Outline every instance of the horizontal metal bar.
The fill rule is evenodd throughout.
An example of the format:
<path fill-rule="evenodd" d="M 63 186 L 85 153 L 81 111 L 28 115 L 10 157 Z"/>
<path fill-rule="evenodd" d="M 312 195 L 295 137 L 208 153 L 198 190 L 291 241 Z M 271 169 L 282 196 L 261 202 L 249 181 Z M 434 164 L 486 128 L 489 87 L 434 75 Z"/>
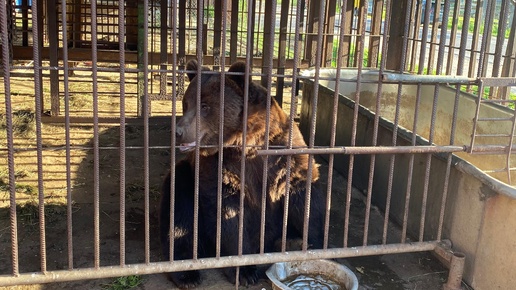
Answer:
<path fill-rule="evenodd" d="M 156 262 L 145 264 L 130 264 L 123 266 L 111 266 L 101 267 L 97 269 L 93 268 L 89 268 L 69 270 L 49 271 L 45 273 L 24 273 L 17 276 L 4 275 L 0 276 L 0 285 L 7 286 L 13 285 L 46 283 L 71 281 L 89 279 L 98 279 L 121 276 L 153 274 L 167 272 L 228 267 L 276 263 L 277 262 L 286 262 L 303 260 L 324 259 L 379 255 L 429 251 L 434 250 L 438 245 L 439 241 L 432 241 L 428 242 L 420 242 L 401 244 L 380 245 L 360 247 L 340 248 L 336 249 L 300 251 L 269 254 L 256 254 L 240 256 L 232 256 L 217 258 L 210 258 L 194 260 L 186 260 L 171 262 Z"/>
<path fill-rule="evenodd" d="M 486 77 L 482 78 L 478 78 L 483 84 L 485 86 L 516 86 L 516 78 L 514 77 Z"/>
<path fill-rule="evenodd" d="M 510 149 L 509 146 L 503 145 L 478 145 L 471 148 L 473 149 L 467 152 L 476 153 L 505 153 Z M 512 151 L 516 150 L 516 146 L 513 146 L 511 150 Z"/>
<path fill-rule="evenodd" d="M 478 118 L 478 121 L 513 121 L 513 117 L 508 117 L 510 118 Z M 475 135 L 478 136 L 480 135 Z"/>
<path fill-rule="evenodd" d="M 366 146 L 354 146 L 352 147 L 317 148 L 280 149 L 257 150 L 257 155 L 287 155 L 310 154 L 354 154 L 400 154 L 431 153 L 444 153 L 461 152 L 466 151 L 467 147 L 465 146 L 403 146 L 399 147 L 389 146 L 380 146 L 376 147 Z"/>
<path fill-rule="evenodd" d="M 477 78 L 471 78 L 463 76 L 434 75 L 422 75 L 404 74 L 383 72 L 382 77 L 383 81 L 392 82 L 418 83 L 442 83 L 465 84 L 473 84 L 477 83 Z"/>
<path fill-rule="evenodd" d="M 506 137 L 504 138 L 509 137 L 513 137 L 509 134 L 478 134 L 474 136 L 477 137 Z"/>

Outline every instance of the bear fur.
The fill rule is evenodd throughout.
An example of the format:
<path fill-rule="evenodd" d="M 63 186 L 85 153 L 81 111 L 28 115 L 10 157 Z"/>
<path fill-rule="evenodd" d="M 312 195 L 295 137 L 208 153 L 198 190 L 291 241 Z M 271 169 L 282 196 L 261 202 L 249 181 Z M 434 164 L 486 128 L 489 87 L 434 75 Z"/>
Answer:
<path fill-rule="evenodd" d="M 286 188 L 289 185 L 288 238 L 302 238 L 305 215 L 306 187 L 311 184 L 311 200 L 308 242 L 311 248 L 322 248 L 325 210 L 325 197 L 315 184 L 319 176 L 318 164 L 312 163 L 312 180 L 307 182 L 310 158 L 305 154 L 291 155 L 290 177 L 286 177 L 288 156 L 257 156 L 256 150 L 264 147 L 264 139 L 271 146 L 284 148 L 289 142 L 289 119 L 274 99 L 270 99 L 270 124 L 269 135 L 265 137 L 268 99 L 265 88 L 248 80 L 248 102 L 244 101 L 245 78 L 244 73 L 246 68 L 244 62 L 237 62 L 231 66 L 224 79 L 223 121 L 220 116 L 221 73 L 207 72 L 207 67 L 201 67 L 201 76 L 188 72 L 190 82 L 183 99 L 183 116 L 178 120 L 175 130 L 177 143 L 186 156 L 175 165 L 174 191 L 171 190 L 171 173 L 163 181 L 160 217 L 161 242 L 164 257 L 168 260 L 170 253 L 170 239 L 174 240 L 174 260 L 192 259 L 193 250 L 196 148 L 196 126 L 199 121 L 199 164 L 198 258 L 215 256 L 217 219 L 219 160 L 219 123 L 223 122 L 221 222 L 221 256 L 238 255 L 242 155 L 245 159 L 245 177 L 243 236 L 243 254 L 259 253 L 264 161 L 268 157 L 268 170 L 266 195 L 265 239 L 264 244 L 265 252 L 273 252 L 275 244 L 282 236 L 284 204 Z M 168 277 L 180 288 L 195 287 L 201 283 L 200 271 L 170 272 Z M 258 277 L 255 266 L 240 267 L 239 280 L 240 285 L 256 284 Z M 293 147 L 307 146 L 298 128 L 295 124 L 292 130 Z M 248 107 L 246 146 L 242 148 L 244 106 Z M 170 227 L 171 192 L 174 194 L 174 227 Z M 235 268 L 227 268 L 225 273 L 229 281 L 235 283 Z M 186 70 L 196 72 L 198 68 L 197 61 L 189 61 Z M 200 81 L 201 109 L 197 110 L 197 85 Z"/>

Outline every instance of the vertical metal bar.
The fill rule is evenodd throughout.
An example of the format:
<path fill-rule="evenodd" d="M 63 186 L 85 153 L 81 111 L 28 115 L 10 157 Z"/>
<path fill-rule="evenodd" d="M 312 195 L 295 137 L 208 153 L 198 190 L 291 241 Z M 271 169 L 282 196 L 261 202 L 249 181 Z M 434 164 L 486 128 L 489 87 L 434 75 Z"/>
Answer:
<path fill-rule="evenodd" d="M 489 59 L 489 53 L 491 44 L 492 30 L 493 19 L 496 2 L 495 0 L 489 0 L 487 4 L 486 15 L 484 23 L 484 33 L 482 39 L 480 53 L 479 67 L 477 77 L 486 76 L 487 72 L 487 68 Z M 484 91 L 478 93 L 480 93 L 482 96 Z"/>
<path fill-rule="evenodd" d="M 67 251 L 68 257 L 68 268 L 69 270 L 73 269 L 73 220 L 72 216 L 73 212 L 72 205 L 73 201 L 71 187 L 72 189 L 71 174 L 71 163 L 70 118 L 69 89 L 69 73 L 68 50 L 68 29 L 66 9 L 66 1 L 61 1 L 62 17 L 62 29 L 63 45 L 62 49 L 64 70 L 63 74 L 64 82 L 64 94 L 65 116 L 65 128 L 66 150 L 66 171 L 67 205 L 67 243 L 68 247 Z"/>
<path fill-rule="evenodd" d="M 482 93 L 484 90 L 484 85 L 482 80 L 479 81 L 478 90 L 478 95 L 476 101 L 476 105 L 477 105 L 474 119 L 473 120 L 473 126 L 471 138 L 470 148 L 468 153 L 472 153 L 475 143 L 476 135 L 476 131 L 478 123 L 478 120 L 480 112 L 480 108 L 482 101 Z"/>
<path fill-rule="evenodd" d="M 91 1 L 90 5 L 91 11 L 91 43 L 92 47 L 91 51 L 92 55 L 92 81 L 93 103 L 93 134 L 94 132 L 93 141 L 94 169 L 94 246 L 94 266 L 97 270 L 100 266 L 100 219 L 99 215 L 100 209 L 100 189 L 99 182 L 100 184 L 99 167 L 99 136 L 98 103 L 98 99 L 97 58 L 97 12 L 96 1 Z"/>
<path fill-rule="evenodd" d="M 379 123 L 381 100 L 383 86 L 383 82 L 379 81 L 378 86 L 378 90 L 376 104 L 376 108 L 374 124 L 373 141 L 374 147 L 377 143 L 377 140 L 379 127 Z M 386 202 L 384 220 L 382 239 L 382 243 L 386 245 L 387 237 L 387 233 L 389 217 L 392 191 L 388 190 L 388 194 L 386 197 Z M 392 2 L 390 0 L 386 0 L 385 3 L 386 8 L 385 21 L 385 31 L 389 31 L 390 27 Z M 388 51 L 388 39 L 384 35 L 382 42 L 382 55 L 386 55 Z M 386 65 L 386 58 L 382 56 L 380 66 L 380 75 L 384 72 Z M 378 11 L 382 11 L 378 7 L 374 7 Z M 374 169 L 374 164 L 372 164 L 372 170 Z M 371 158 L 375 158 L 374 154 Z"/>
<path fill-rule="evenodd" d="M 492 77 L 496 77 L 500 76 L 501 62 L 504 41 L 505 39 L 505 33 L 508 16 L 509 12 L 507 0 L 501 0 L 500 15 L 498 22 L 498 28 L 496 40 L 496 46 L 494 54 Z"/>
<path fill-rule="evenodd" d="M 297 110 L 297 101 L 296 90 L 292 89 L 291 92 L 291 100 L 290 98 L 291 105 L 289 115 L 289 126 L 288 147 L 290 150 L 293 146 L 293 133 L 294 121 Z M 289 205 L 289 192 L 290 188 L 286 185 L 285 190 L 284 208 L 283 217 L 282 232 L 281 247 L 281 251 L 285 253 L 286 249 L 287 229 Z M 297 12 L 294 17 L 295 19 L 294 43 L 299 44 L 301 41 L 301 17 L 304 1 L 297 1 L 296 8 Z M 300 45 L 294 45 L 293 68 L 292 83 L 296 84 L 298 77 L 298 70 L 300 55 Z M 291 172 L 291 160 L 292 156 L 288 155 L 286 160 L 287 167 L 286 176 L 290 176 Z"/>
<path fill-rule="evenodd" d="M 447 65 L 446 74 L 449 75 L 453 75 L 452 71 L 453 67 L 455 52 L 455 45 L 457 34 L 457 23 L 459 19 L 460 9 L 460 4 L 461 0 L 456 0 L 454 8 L 454 11 L 452 19 L 452 24 L 448 52 Z M 469 19 L 464 18 L 463 22 L 465 22 L 469 23 Z"/>
<path fill-rule="evenodd" d="M 368 180 L 368 184 L 366 200 L 366 205 L 364 223 L 363 246 L 367 245 L 368 235 L 370 216 L 372 197 L 372 192 L 374 172 L 375 160 L 376 155 L 372 155 L 370 162 L 370 168 Z M 365 27 L 367 18 L 363 11 L 367 11 L 367 1 L 363 1 L 362 14 L 361 12 L 362 20 L 362 26 L 360 46 L 359 51 L 361 52 L 358 56 L 358 65 L 359 73 L 357 79 L 357 84 L 356 91 L 359 92 L 361 91 L 361 71 L 363 67 L 363 54 L 365 42 Z M 373 146 L 377 143 L 377 139 L 376 135 L 378 130 L 376 126 L 373 130 Z M 379 104 L 376 108 L 377 112 L 375 115 L 375 125 L 378 125 L 379 120 L 377 120 L 379 117 L 378 110 L 379 112 Z M 377 96 L 376 101 L 378 105 L 381 98 L 381 89 L 379 88 L 377 92 Z M 359 104 L 359 95 L 358 93 L 355 101 L 357 105 Z M 355 110 L 358 112 L 358 107 L 359 106 L 355 106 Z M 358 119 L 358 114 L 354 116 L 359 120 Z"/>
<path fill-rule="evenodd" d="M 149 73 L 149 50 L 147 37 L 143 37 L 140 41 L 142 41 L 143 55 L 143 95 L 139 96 L 143 98 L 143 110 L 144 132 L 144 188 L 145 226 L 145 263 L 150 264 L 150 203 L 149 199 L 150 189 L 149 174 L 150 176 L 149 162 L 149 108 L 150 102 L 148 97 L 149 83 L 148 77 Z M 143 0 L 143 35 L 145 36 L 149 35 L 148 19 L 149 11 L 149 0 Z"/>
<path fill-rule="evenodd" d="M 11 97 L 10 74 L 10 54 L 8 45 L 2 45 L 2 62 L 4 89 L 6 121 L 7 155 L 9 187 L 9 197 L 10 203 L 9 207 L 11 242 L 11 254 L 12 272 L 13 276 L 19 276 L 19 261 L 17 223 L 16 203 L 14 151 L 13 134 L 12 109 Z M 5 44 L 9 42 L 8 37 L 6 5 L 1 5 L 0 10 L 0 35 L 1 41 Z M 34 0 L 33 5 L 36 5 L 38 0 Z"/>
<path fill-rule="evenodd" d="M 125 1 L 119 1 L 118 6 L 118 30 L 119 52 L 120 94 L 120 144 L 119 148 L 120 162 L 120 179 L 119 183 L 120 187 L 120 238 L 120 266 L 124 266 L 126 262 L 125 256 L 126 252 L 125 234 L 125 224 L 126 202 L 125 196 L 126 170 L 126 153 L 125 126 L 126 122 L 125 101 L 125 37 L 126 31 L 124 23 L 125 23 Z"/>
<path fill-rule="evenodd" d="M 222 21 L 225 21 L 227 12 L 222 9 L 222 6 L 226 5 L 225 0 L 214 0 L 214 30 L 213 45 L 213 49 L 214 65 L 213 70 L 219 70 L 219 67 L 221 55 L 221 43 L 226 44 L 223 42 L 221 42 L 221 34 L 225 34 L 226 32 L 223 27 Z M 222 55 L 223 59 L 226 56 Z"/>
<path fill-rule="evenodd" d="M 514 143 L 514 138 L 510 137 L 512 138 L 509 138 L 509 143 L 506 152 L 507 157 L 506 158 L 506 169 L 508 177 L 508 183 L 512 185 L 511 174 L 511 161 L 512 147 Z M 512 121 L 512 125 L 511 132 L 510 136 L 515 136 L 516 126 L 516 109 L 513 114 Z"/>
<path fill-rule="evenodd" d="M 170 1 L 164 0 L 160 0 L 160 60 L 160 96 L 166 95 L 167 81 L 167 71 L 168 55 L 167 51 L 168 43 L 167 22 L 168 14 L 167 3 Z"/>
<path fill-rule="evenodd" d="M 196 136 L 195 159 L 195 165 L 194 202 L 194 218 L 193 225 L 194 229 L 193 236 L 193 258 L 195 261 L 198 257 L 198 240 L 199 232 L 198 234 L 199 214 L 199 194 L 200 150 L 200 124 L 201 120 L 200 115 L 202 82 L 201 83 L 202 71 L 202 61 L 203 53 L 201 49 L 196 49 L 196 56 L 198 64 L 197 70 L 196 97 Z M 203 38 L 202 40 L 203 22 L 203 9 L 202 5 L 197 5 L 197 34 L 196 45 L 198 48 L 202 47 Z"/>
<path fill-rule="evenodd" d="M 46 248 L 45 227 L 44 194 L 43 179 L 42 156 L 42 136 L 41 125 L 42 103 L 42 89 L 41 78 L 42 74 L 41 70 L 40 39 L 40 21 L 33 21 L 33 39 L 34 43 L 33 47 L 34 65 L 35 93 L 35 104 L 36 108 L 35 112 L 36 128 L 37 165 L 38 171 L 38 205 L 39 219 L 40 241 L 41 269 L 42 272 L 46 272 Z M 41 13 L 41 9 L 38 9 L 39 5 L 38 0 L 33 1 L 33 8 L 37 8 L 33 12 L 33 19 L 39 20 L 39 13 Z"/>
<path fill-rule="evenodd" d="M 402 54 L 399 60 L 399 65 L 396 64 L 394 59 L 388 60 L 386 62 L 386 68 L 390 68 L 397 67 L 401 74 L 406 66 L 406 60 L 408 44 L 408 39 L 404 38 L 400 47 L 398 42 L 394 42 L 395 47 L 394 48 Z M 397 135 L 399 127 L 400 112 L 402 89 L 403 84 L 399 81 L 398 86 L 394 124 L 392 138 L 392 146 L 396 146 L 397 142 Z M 392 155 L 390 159 L 387 192 L 388 199 L 390 199 L 392 195 L 392 191 L 394 175 L 395 160 L 396 156 Z M 407 3 L 405 15 L 403 35 L 408 35 L 410 27 L 410 22 L 412 11 L 412 2 L 408 1 Z M 406 229 L 407 223 L 408 208 L 410 197 L 410 190 L 407 190 L 405 197 L 405 206 L 404 210 L 405 216 L 403 220 L 403 227 Z M 405 231 L 402 231 L 401 243 L 404 243 L 405 239 Z M 388 215 L 385 215 L 384 224 L 384 230 L 388 222 Z M 389 22 L 391 23 L 389 32 L 390 30 L 392 34 L 393 27 L 396 23 Z M 391 5 L 391 11 L 394 11 L 395 6 Z M 389 48 L 392 48 L 392 45 L 388 39 Z M 411 182 L 411 178 L 407 179 L 409 184 Z M 399 18 L 396 22 L 402 22 Z M 398 18 L 401 16 L 397 15 L 395 16 Z M 388 55 L 386 51 L 384 55 Z M 401 11 L 396 12 L 401 14 Z"/>
<path fill-rule="evenodd" d="M 315 135 L 317 115 L 318 90 L 319 72 L 321 66 L 322 56 L 323 32 L 324 24 L 325 1 L 320 1 L 320 4 L 318 12 L 317 35 L 317 39 L 315 59 L 315 67 L 316 71 L 315 78 L 315 85 L 312 117 L 310 125 L 309 148 L 313 148 L 315 144 Z M 303 230 L 303 241 L 302 250 L 307 252 L 308 246 L 308 240 L 309 222 L 311 198 L 312 172 L 314 155 L 309 155 L 308 162 L 307 176 L 306 183 L 305 216 Z"/>
<path fill-rule="evenodd" d="M 169 233 L 173 233 L 175 225 L 174 205 L 175 203 L 175 176 L 176 152 L 175 148 L 176 140 L 175 127 L 176 129 L 177 107 L 177 99 L 178 93 L 176 85 L 172 85 L 172 105 L 171 123 L 171 147 L 170 173 L 171 177 L 170 182 L 170 196 L 169 213 L 170 211 L 169 220 Z M 177 79 L 178 56 L 177 52 L 178 34 L 178 23 L 177 25 L 178 16 L 177 1 L 171 1 L 171 35 L 172 57 L 172 83 L 177 84 Z M 172 234 L 169 234 L 169 260 L 174 261 L 174 238 Z"/>
<path fill-rule="evenodd" d="M 332 124 L 330 136 L 330 148 L 335 147 L 336 141 L 336 129 L 338 114 L 339 101 L 340 97 L 339 93 L 340 89 L 339 79 L 340 80 L 344 46 L 345 32 L 344 26 L 346 19 L 346 1 L 343 1 L 343 6 L 341 11 L 340 20 L 339 41 L 337 58 L 336 62 L 337 66 L 335 78 L 335 84 L 333 100 L 332 120 Z M 331 204 L 332 198 L 331 198 L 333 183 L 333 171 L 335 155 L 330 153 L 328 163 L 328 182 L 326 194 L 327 195 L 326 202 L 326 210 L 324 226 L 324 235 L 323 248 L 328 249 L 329 238 L 330 216 Z"/>
<path fill-rule="evenodd" d="M 437 35 L 439 27 L 439 20 L 441 4 L 441 0 L 436 0 L 435 3 L 433 15 L 434 15 L 433 20 L 431 18 L 432 24 L 431 37 L 430 46 L 430 50 L 428 60 L 428 74 L 433 74 L 434 62 L 435 56 L 435 52 L 437 39 Z M 429 1 L 427 2 L 431 2 L 433 1 Z M 440 41 L 443 42 L 445 41 Z"/>
<path fill-rule="evenodd" d="M 451 168 L 452 154 L 448 154 L 447 161 L 445 177 L 443 184 L 443 189 L 439 219 L 437 236 L 437 240 L 441 240 L 442 234 L 442 230 L 444 219 L 444 215 L 446 207 L 446 204 L 449 187 L 449 181 L 451 172 Z M 442 71 L 444 58 L 445 54 L 445 44 L 443 40 L 439 45 L 438 59 L 437 60 L 436 74 L 440 75 Z M 450 145 L 453 145 L 454 143 L 456 124 L 456 118 L 458 110 L 458 95 L 456 95 L 452 125 L 450 139 Z M 447 19 L 447 15 L 449 14 L 450 6 L 450 1 L 444 1 L 443 19 Z M 441 27 L 441 34 L 440 39 L 446 39 L 447 31 L 447 25 Z M 463 69 L 463 65 L 459 65 L 458 68 Z M 464 57 L 459 56 L 459 62 Z M 457 88 L 461 88 L 458 85 Z M 461 44 L 461 49 L 463 47 Z"/>
<path fill-rule="evenodd" d="M 274 40 L 274 35 L 272 32 L 269 38 L 268 37 L 269 42 L 267 45 L 270 57 L 267 60 L 268 63 L 261 66 L 267 69 L 265 72 L 266 78 L 267 99 L 266 110 L 265 131 L 263 143 L 264 149 L 269 149 L 270 120 L 271 107 L 272 77 L 273 62 Z M 261 210 L 260 243 L 260 253 L 264 253 L 265 243 L 265 231 L 266 209 L 266 203 L 268 190 L 267 186 L 268 174 L 268 157 L 264 158 L 263 173 L 262 195 L 261 204 Z M 275 30 L 276 14 L 275 13 L 268 19 L 270 22 L 264 25 L 269 25 L 269 31 L 274 32 Z M 275 12 L 277 7 L 276 0 L 271 0 L 271 10 Z M 289 183 L 290 176 L 286 176 L 286 182 Z M 288 0 L 285 1 L 288 5 Z"/>
<path fill-rule="evenodd" d="M 475 20 L 472 35 L 471 52 L 470 56 L 470 60 L 468 72 L 468 76 L 471 77 L 478 75 L 475 72 L 475 68 L 478 62 L 477 57 L 478 44 L 480 35 L 480 24 L 483 14 L 483 5 L 484 1 L 477 1 L 475 16 Z M 470 88 L 468 84 L 468 92 Z"/>
<path fill-rule="evenodd" d="M 346 200 L 345 219 L 344 224 L 343 243 L 343 247 L 347 247 L 348 243 L 349 227 L 350 211 L 352 192 L 353 169 L 354 159 L 354 155 L 350 155 L 349 158 L 348 173 L 348 177 L 346 191 Z M 350 146 L 355 146 L 355 140 L 357 124 L 357 114 L 354 112 L 353 116 L 352 133 L 350 144 Z M 354 3 L 348 2 L 348 5 L 351 4 L 351 11 L 350 15 L 353 17 Z M 359 100 L 355 99 L 355 110 L 359 110 L 358 109 Z M 317 98 L 318 91 L 314 89 L 314 94 Z M 318 88 L 318 83 L 314 81 L 315 88 Z M 358 90 L 355 96 L 356 97 L 359 95 Z M 359 76 L 357 76 L 357 85 L 358 81 Z M 349 63 L 351 59 L 348 59 L 348 65 Z M 349 30 L 352 31 L 351 25 Z M 355 57 L 356 55 L 356 47 L 355 49 Z M 350 50 L 354 48 L 349 47 Z M 314 101 L 315 105 L 318 103 Z M 347 39 L 351 41 L 351 38 Z M 360 70 L 358 73 L 360 74 Z"/>
<path fill-rule="evenodd" d="M 218 149 L 219 153 L 218 160 L 218 173 L 217 196 L 217 220 L 216 243 L 216 257 L 219 258 L 221 250 L 222 204 L 222 190 L 223 180 L 222 180 L 224 148 L 224 122 L 220 121 L 219 124 L 219 130 Z M 221 19 L 222 28 L 221 39 L 221 50 L 220 69 L 221 73 L 220 80 L 220 105 L 219 110 L 220 120 L 225 119 L 224 109 L 225 91 L 225 68 L 226 60 L 225 56 L 226 50 L 226 37 L 227 19 L 226 15 L 228 10 L 227 0 L 222 0 L 222 4 L 221 11 L 224 15 Z"/>

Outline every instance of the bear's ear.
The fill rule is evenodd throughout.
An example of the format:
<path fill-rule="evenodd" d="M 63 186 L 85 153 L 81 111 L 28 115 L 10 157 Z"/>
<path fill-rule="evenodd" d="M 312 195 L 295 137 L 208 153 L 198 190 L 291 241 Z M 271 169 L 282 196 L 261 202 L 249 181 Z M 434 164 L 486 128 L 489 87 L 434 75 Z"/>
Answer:
<path fill-rule="evenodd" d="M 245 73 L 246 66 L 245 62 L 239 61 L 231 65 L 230 69 L 229 67 L 229 72 L 233 73 L 237 73 L 239 74 L 234 74 L 228 75 L 228 77 L 241 87 L 243 88 L 245 83 L 245 77 L 244 73 Z M 251 77 L 249 77 L 249 81 L 251 82 Z"/>
<path fill-rule="evenodd" d="M 187 74 L 189 81 L 193 81 L 192 80 L 197 74 L 197 70 L 199 65 L 197 61 L 192 59 L 192 60 L 189 61 L 186 66 L 187 71 L 191 71 L 187 73 Z M 203 66 L 201 68 L 202 71 L 207 71 L 211 70 L 207 67 Z"/>

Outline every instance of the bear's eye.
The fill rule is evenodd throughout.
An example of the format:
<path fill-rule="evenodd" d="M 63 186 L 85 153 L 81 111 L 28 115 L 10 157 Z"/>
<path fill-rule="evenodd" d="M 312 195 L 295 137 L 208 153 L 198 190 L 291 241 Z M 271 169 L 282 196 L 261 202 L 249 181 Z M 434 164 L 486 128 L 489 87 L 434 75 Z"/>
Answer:
<path fill-rule="evenodd" d="M 205 103 L 201 103 L 201 116 L 206 117 L 208 115 L 210 108 L 210 106 L 209 105 Z"/>

